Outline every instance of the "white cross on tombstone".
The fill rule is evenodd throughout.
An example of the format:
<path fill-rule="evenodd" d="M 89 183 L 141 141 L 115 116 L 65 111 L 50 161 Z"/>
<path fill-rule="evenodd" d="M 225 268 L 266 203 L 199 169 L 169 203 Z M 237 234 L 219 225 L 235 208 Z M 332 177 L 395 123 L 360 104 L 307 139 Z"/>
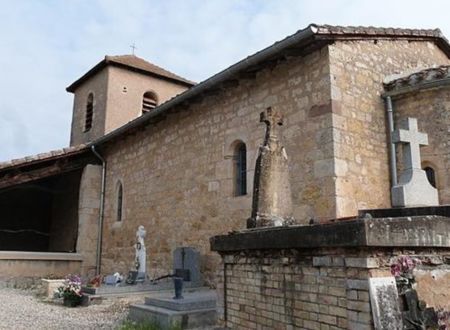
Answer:
<path fill-rule="evenodd" d="M 425 172 L 421 168 L 420 145 L 428 145 L 428 137 L 426 133 L 422 133 L 418 131 L 417 118 L 409 118 L 399 122 L 398 127 L 393 133 L 392 138 L 393 142 L 399 144 L 403 144 L 403 169 L 398 184 L 392 188 L 392 207 L 432 206 L 439 204 L 437 191 L 429 182 Z"/>
<path fill-rule="evenodd" d="M 403 164 L 405 169 L 413 168 L 417 169 L 421 169 L 420 148 L 421 145 L 428 145 L 428 138 L 427 134 L 419 132 L 418 129 L 417 118 L 407 118 L 405 122 L 401 123 L 402 126 L 406 126 L 406 129 L 400 128 L 394 131 L 393 138 L 393 143 L 403 143 Z"/>

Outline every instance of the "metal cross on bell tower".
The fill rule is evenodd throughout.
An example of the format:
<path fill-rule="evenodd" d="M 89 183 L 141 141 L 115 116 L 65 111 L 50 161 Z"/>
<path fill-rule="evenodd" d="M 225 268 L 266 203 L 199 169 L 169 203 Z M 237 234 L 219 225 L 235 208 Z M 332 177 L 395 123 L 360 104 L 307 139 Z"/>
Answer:
<path fill-rule="evenodd" d="M 138 48 L 134 45 L 136 44 L 134 42 L 131 46 L 130 44 L 130 48 L 132 49 L 132 55 L 135 55 L 135 50 Z"/>

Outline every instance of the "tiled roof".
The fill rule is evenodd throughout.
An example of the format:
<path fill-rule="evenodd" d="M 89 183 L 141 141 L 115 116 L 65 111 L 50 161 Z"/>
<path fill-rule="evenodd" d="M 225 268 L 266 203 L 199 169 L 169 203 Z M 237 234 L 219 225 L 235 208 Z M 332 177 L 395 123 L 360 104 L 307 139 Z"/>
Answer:
<path fill-rule="evenodd" d="M 13 167 L 17 167 L 25 165 L 31 165 L 32 163 L 36 163 L 49 160 L 60 158 L 79 153 L 83 152 L 87 150 L 87 146 L 83 144 L 74 146 L 42 153 L 35 155 L 23 157 L 24 158 L 15 159 L 3 162 L 0 162 L 0 171 L 6 170 Z"/>
<path fill-rule="evenodd" d="M 168 78 L 180 81 L 194 86 L 195 82 L 186 79 L 175 74 L 156 65 L 134 55 L 122 55 L 118 56 L 105 56 L 105 60 L 107 63 L 112 62 L 124 65 L 130 67 L 138 69 L 152 73 Z"/>
<path fill-rule="evenodd" d="M 438 80 L 446 78 L 450 78 L 450 66 L 448 65 L 443 66 L 428 68 L 408 73 L 404 75 L 398 76 L 393 77 L 384 82 L 384 87 L 385 91 L 392 91 L 402 89 L 406 87 L 411 87 Z"/>
<path fill-rule="evenodd" d="M 321 25 L 312 24 L 311 27 L 316 28 L 317 30 L 316 34 L 323 34 L 349 36 L 361 36 L 372 37 L 376 36 L 383 37 L 415 37 L 413 38 L 421 37 L 444 38 L 444 37 L 440 29 L 417 29 L 395 28 L 388 28 L 355 26 L 343 26 Z"/>
<path fill-rule="evenodd" d="M 66 89 L 67 91 L 72 92 L 85 81 L 92 76 L 108 65 L 116 65 L 128 69 L 143 73 L 165 78 L 188 86 L 194 86 L 195 82 L 188 80 L 158 66 L 134 55 L 126 55 L 110 56 L 106 55 L 104 59 L 68 87 Z"/>

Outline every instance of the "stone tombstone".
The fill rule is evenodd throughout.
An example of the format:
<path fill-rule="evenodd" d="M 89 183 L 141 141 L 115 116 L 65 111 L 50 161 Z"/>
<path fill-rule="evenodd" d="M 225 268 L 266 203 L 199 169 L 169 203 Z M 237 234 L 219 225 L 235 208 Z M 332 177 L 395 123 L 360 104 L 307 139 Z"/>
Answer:
<path fill-rule="evenodd" d="M 145 280 L 146 274 L 146 251 L 144 239 L 146 235 L 146 231 L 144 228 L 141 224 L 136 232 L 135 255 L 135 265 L 137 273 L 137 280 Z"/>
<path fill-rule="evenodd" d="M 369 286 L 371 307 L 375 330 L 403 329 L 402 314 L 399 305 L 399 300 L 395 277 L 381 277 L 377 278 L 369 278 Z"/>
<path fill-rule="evenodd" d="M 192 247 L 177 247 L 173 253 L 173 261 L 174 275 L 181 272 L 176 270 L 189 270 L 189 278 L 191 282 L 197 282 L 197 283 L 201 281 L 200 264 L 200 253 Z"/>
<path fill-rule="evenodd" d="M 279 130 L 283 123 L 282 115 L 278 112 L 269 107 L 260 114 L 260 122 L 266 123 L 266 131 L 264 141 L 262 146 L 260 146 L 255 168 L 253 195 L 252 212 L 251 216 L 247 223 L 247 228 L 278 226 L 289 225 L 294 223 L 294 219 L 292 215 L 292 202 L 289 173 L 288 160 L 286 151 L 279 139 L 280 134 Z"/>
<path fill-rule="evenodd" d="M 417 118 L 407 118 L 398 122 L 398 128 L 393 132 L 392 141 L 397 144 L 402 144 L 403 150 L 403 170 L 396 185 L 392 187 L 392 207 L 432 206 L 439 204 L 437 189 L 430 184 L 427 178 L 426 173 L 421 167 L 420 145 L 428 145 L 428 138 L 427 134 L 418 131 Z"/>

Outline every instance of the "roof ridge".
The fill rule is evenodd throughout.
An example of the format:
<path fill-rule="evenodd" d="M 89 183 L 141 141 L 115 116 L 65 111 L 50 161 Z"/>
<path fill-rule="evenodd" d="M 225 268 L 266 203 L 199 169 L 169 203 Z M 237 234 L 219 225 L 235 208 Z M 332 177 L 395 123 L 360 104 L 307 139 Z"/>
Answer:
<path fill-rule="evenodd" d="M 122 55 L 105 55 L 105 60 L 108 61 L 115 62 L 117 63 L 116 59 L 131 58 L 136 59 L 139 61 L 143 62 L 148 65 L 152 66 L 163 72 L 165 72 L 169 75 L 175 77 L 179 80 L 187 82 L 193 84 L 195 84 L 195 82 L 191 81 L 172 72 L 156 64 L 134 54 L 126 54 Z"/>

